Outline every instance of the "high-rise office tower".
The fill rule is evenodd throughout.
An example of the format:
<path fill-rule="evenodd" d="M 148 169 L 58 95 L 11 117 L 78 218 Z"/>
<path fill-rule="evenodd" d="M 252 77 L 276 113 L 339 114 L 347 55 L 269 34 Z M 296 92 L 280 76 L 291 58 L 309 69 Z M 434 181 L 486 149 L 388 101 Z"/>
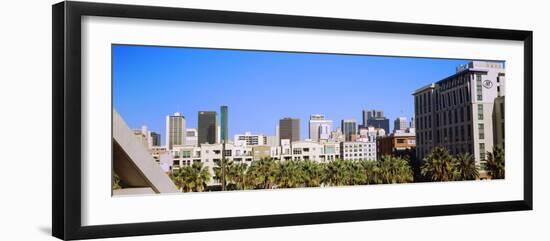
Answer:
<path fill-rule="evenodd" d="M 365 128 L 369 126 L 372 126 L 376 128 L 380 128 L 384 129 L 386 133 L 389 133 L 389 119 L 387 119 L 384 115 L 384 114 L 383 110 L 363 110 L 363 127 Z"/>
<path fill-rule="evenodd" d="M 198 143 L 199 145 L 207 143 L 208 144 L 212 144 L 216 143 L 217 135 L 217 112 L 213 111 L 198 111 Z"/>
<path fill-rule="evenodd" d="M 279 136 L 280 140 L 287 139 L 291 141 L 299 141 L 300 139 L 300 120 L 297 118 L 291 118 L 285 117 L 287 118 L 280 119 L 279 122 Z"/>
<path fill-rule="evenodd" d="M 344 136 L 345 141 L 349 142 L 350 141 L 355 141 L 354 139 L 356 138 L 357 130 L 357 125 L 355 120 L 354 119 L 351 119 L 347 120 L 342 120 L 341 122 L 341 126 L 342 132 Z"/>
<path fill-rule="evenodd" d="M 185 136 L 186 124 L 185 117 L 178 112 L 173 115 L 166 116 L 166 145 L 168 149 L 172 149 L 173 146 L 185 145 Z"/>
<path fill-rule="evenodd" d="M 150 133 L 152 141 L 152 146 L 160 146 L 161 144 L 161 136 L 160 134 L 155 132 L 152 132 Z"/>
<path fill-rule="evenodd" d="M 226 106 L 221 106 L 220 109 L 220 142 L 224 143 L 228 143 L 227 142 L 229 138 L 228 127 L 228 107 Z"/>
<path fill-rule="evenodd" d="M 310 139 L 314 141 L 318 141 L 320 140 L 320 136 L 319 135 L 320 129 L 319 129 L 321 125 L 325 125 L 325 128 L 328 128 L 328 132 L 329 134 L 331 130 L 332 132 L 332 120 L 325 120 L 324 115 L 320 114 L 314 114 L 310 116 L 309 125 L 309 139 Z M 328 136 L 327 138 L 324 139 L 328 139 Z"/>

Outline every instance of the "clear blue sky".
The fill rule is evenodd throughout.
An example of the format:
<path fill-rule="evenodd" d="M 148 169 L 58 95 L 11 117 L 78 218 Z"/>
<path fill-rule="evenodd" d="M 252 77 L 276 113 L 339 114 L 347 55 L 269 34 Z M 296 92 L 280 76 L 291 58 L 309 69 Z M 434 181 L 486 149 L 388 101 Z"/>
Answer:
<path fill-rule="evenodd" d="M 207 110 L 219 111 L 220 105 L 229 105 L 229 136 L 247 131 L 273 135 L 279 119 L 283 117 L 301 118 L 301 139 L 307 138 L 309 114 L 320 113 L 334 122 L 334 128 L 339 127 L 342 119 L 355 118 L 359 125 L 362 121 L 361 114 L 362 109 L 383 109 L 392 129 L 394 118 L 401 116 L 411 117 L 414 113 L 413 91 L 425 85 L 437 81 L 454 73 L 457 65 L 469 62 L 465 60 L 345 55 L 209 49 L 113 45 L 113 105 L 132 128 L 138 128 L 143 124 L 165 137 L 165 116 L 180 111 L 186 118 L 188 128 L 197 128 L 198 111 Z"/>

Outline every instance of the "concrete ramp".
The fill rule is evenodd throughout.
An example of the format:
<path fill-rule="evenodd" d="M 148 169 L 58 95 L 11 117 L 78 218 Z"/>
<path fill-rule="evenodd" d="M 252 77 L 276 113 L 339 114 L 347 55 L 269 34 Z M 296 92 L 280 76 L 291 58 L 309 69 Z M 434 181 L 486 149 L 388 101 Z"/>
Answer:
<path fill-rule="evenodd" d="M 114 190 L 113 195 L 134 194 L 144 194 L 143 190 L 149 188 L 155 193 L 173 193 L 180 192 L 167 175 L 162 170 L 142 143 L 138 139 L 115 109 L 113 109 L 113 168 L 124 184 L 123 190 Z M 131 190 L 142 190 L 135 193 Z"/>

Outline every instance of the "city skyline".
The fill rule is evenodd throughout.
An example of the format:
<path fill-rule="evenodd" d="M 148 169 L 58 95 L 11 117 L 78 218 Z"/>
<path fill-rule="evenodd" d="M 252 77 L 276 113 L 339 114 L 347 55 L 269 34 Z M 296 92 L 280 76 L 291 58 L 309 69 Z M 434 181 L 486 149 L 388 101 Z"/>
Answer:
<path fill-rule="evenodd" d="M 235 135 L 250 132 L 257 134 L 275 135 L 275 127 L 283 117 L 300 118 L 300 140 L 309 136 L 308 122 L 310 114 L 323 114 L 326 119 L 338 123 L 345 119 L 355 119 L 359 125 L 363 110 L 380 109 L 390 121 L 390 131 L 394 129 L 393 119 L 403 116 L 410 118 L 414 116 L 414 102 L 412 94 L 418 87 L 441 79 L 454 73 L 457 66 L 469 60 L 460 60 L 346 55 L 230 50 L 113 45 L 113 104 L 131 126 L 135 128 L 146 125 L 153 131 L 164 134 L 166 116 L 178 112 L 185 116 L 187 128 L 198 128 L 197 112 L 202 111 L 217 111 L 219 116 L 220 105 L 229 106 L 229 140 Z M 419 68 L 427 68 L 431 71 L 414 71 Z M 332 129 L 341 127 L 337 125 Z"/>

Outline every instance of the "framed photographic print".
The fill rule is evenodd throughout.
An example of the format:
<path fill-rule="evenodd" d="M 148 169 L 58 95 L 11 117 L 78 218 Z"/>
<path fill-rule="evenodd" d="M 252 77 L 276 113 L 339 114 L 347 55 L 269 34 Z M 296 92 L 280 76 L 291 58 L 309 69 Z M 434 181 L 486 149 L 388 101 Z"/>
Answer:
<path fill-rule="evenodd" d="M 527 31 L 237 12 L 66 1 L 53 5 L 53 235 L 63 240 L 329 223 L 524 210 L 532 210 L 532 31 Z"/>

